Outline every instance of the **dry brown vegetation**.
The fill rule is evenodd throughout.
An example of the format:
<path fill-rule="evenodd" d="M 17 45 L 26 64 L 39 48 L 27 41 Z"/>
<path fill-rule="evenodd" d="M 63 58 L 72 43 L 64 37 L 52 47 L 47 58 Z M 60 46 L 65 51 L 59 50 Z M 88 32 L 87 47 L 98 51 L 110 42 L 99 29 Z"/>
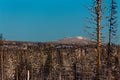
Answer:
<path fill-rule="evenodd" d="M 91 45 L 87 46 L 69 45 L 68 44 L 63 46 L 63 44 L 44 43 L 37 43 L 36 46 L 27 46 L 27 48 L 23 48 L 15 47 L 17 48 L 12 48 L 1 46 L 0 49 L 0 66 L 0 80 L 95 80 L 96 78 L 96 74 L 97 64 L 96 60 L 97 56 L 96 47 Z M 109 64 L 110 66 L 109 70 L 108 71 L 107 60 L 107 51 L 106 46 L 102 46 L 104 47 L 101 47 L 101 72 L 100 76 L 102 80 L 119 80 L 120 78 L 119 74 L 120 70 L 119 68 L 120 58 L 120 47 L 118 46 L 114 46 L 111 51 L 110 56 L 111 56 Z"/>

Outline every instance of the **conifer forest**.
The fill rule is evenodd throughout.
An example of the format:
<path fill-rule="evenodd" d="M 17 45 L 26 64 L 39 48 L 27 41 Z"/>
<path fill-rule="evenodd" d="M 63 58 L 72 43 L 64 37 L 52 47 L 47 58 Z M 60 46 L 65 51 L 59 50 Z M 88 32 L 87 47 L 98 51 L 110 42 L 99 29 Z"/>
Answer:
<path fill-rule="evenodd" d="M 85 38 L 81 36 L 73 37 L 66 37 L 62 39 L 53 41 L 40 42 L 18 41 L 7 40 L 3 39 L 3 35 L 1 33 L 0 36 L 0 80 L 120 80 L 120 44 L 116 42 L 116 39 L 119 43 L 119 36 L 117 31 L 119 31 L 119 25 L 117 25 L 118 21 L 118 9 L 117 4 L 118 6 L 118 1 L 116 0 L 106 0 L 109 1 L 103 0 L 91 0 L 91 5 L 87 7 L 89 16 L 88 15 L 87 21 L 85 21 L 86 24 L 85 29 L 88 37 L 90 38 Z M 39 36 L 37 35 L 37 37 L 41 37 Z"/>
<path fill-rule="evenodd" d="M 96 80 L 98 76 L 97 68 L 97 52 L 96 45 L 86 45 L 84 46 L 63 44 L 47 43 L 34 43 L 34 45 L 27 45 L 24 47 L 23 43 L 15 42 L 17 43 L 13 42 L 15 43 L 9 44 L 9 47 L 3 46 L 1 46 L 0 51 L 0 80 Z M 120 46 L 116 45 L 113 45 L 108 58 L 108 49 L 106 45 L 102 45 L 101 50 L 100 57 L 101 55 L 100 62 L 101 60 L 100 69 L 100 75 L 99 75 L 101 80 L 119 80 L 120 78 L 119 73 L 120 75 Z"/>

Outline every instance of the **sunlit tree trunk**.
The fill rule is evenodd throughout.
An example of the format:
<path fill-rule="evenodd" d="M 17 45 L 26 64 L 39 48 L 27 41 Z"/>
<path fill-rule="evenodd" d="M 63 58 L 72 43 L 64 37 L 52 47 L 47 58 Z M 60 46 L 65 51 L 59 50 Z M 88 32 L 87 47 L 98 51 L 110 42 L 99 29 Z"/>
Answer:
<path fill-rule="evenodd" d="M 96 12 L 95 10 L 96 14 L 96 32 L 97 36 L 96 34 L 97 38 L 97 80 L 100 80 L 100 67 L 101 63 L 100 58 L 100 38 L 101 40 L 100 35 L 100 27 L 101 29 L 100 23 L 101 9 L 101 0 L 96 0 L 96 10 L 95 8 Z"/>
<path fill-rule="evenodd" d="M 28 69 L 27 71 L 27 80 L 31 79 L 30 78 L 30 73 Z"/>

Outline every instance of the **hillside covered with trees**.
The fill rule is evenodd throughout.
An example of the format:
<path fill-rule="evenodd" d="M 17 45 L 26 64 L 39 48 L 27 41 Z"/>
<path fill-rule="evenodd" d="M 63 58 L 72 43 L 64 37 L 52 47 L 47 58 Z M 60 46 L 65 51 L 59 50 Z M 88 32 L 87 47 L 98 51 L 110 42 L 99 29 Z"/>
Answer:
<path fill-rule="evenodd" d="M 0 47 L 0 66 L 0 80 L 49 80 L 74 80 L 72 79 L 79 80 L 86 80 L 90 79 L 91 80 L 95 80 L 97 76 L 97 53 L 96 46 L 94 45 L 84 45 L 86 46 L 71 44 L 67 44 L 47 43 L 33 43 L 33 45 L 26 43 L 26 44 L 26 48 L 20 48 L 19 49 L 20 45 L 25 44 L 25 43 L 20 42 L 22 43 L 18 45 L 18 44 L 15 46 L 19 46 L 19 47 L 10 48 L 10 45 L 9 47 L 3 46 Z M 107 50 L 106 45 L 102 45 L 104 46 L 101 46 L 101 65 L 100 63 L 101 68 L 100 70 L 101 74 L 100 75 L 102 80 L 119 80 L 120 78 L 119 73 L 120 75 L 120 46 L 113 46 L 112 48 L 112 52 L 110 52 L 110 63 L 109 61 L 110 67 L 108 71 L 107 52 Z M 9 42 L 9 43 L 14 44 L 19 42 L 15 42 L 13 43 Z"/>

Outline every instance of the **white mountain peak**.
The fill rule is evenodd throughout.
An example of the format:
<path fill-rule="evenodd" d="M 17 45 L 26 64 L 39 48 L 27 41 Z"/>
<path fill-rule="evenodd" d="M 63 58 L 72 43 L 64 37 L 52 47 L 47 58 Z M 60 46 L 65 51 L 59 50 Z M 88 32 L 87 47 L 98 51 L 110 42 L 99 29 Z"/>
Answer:
<path fill-rule="evenodd" d="M 82 40 L 80 39 L 85 39 L 81 36 L 77 36 L 76 38 Z"/>
<path fill-rule="evenodd" d="M 92 44 L 94 43 L 90 40 L 84 37 L 80 36 L 77 36 L 73 37 L 66 37 L 62 39 L 57 40 L 54 42 L 57 42 L 61 44 L 74 44 L 85 45 Z"/>

